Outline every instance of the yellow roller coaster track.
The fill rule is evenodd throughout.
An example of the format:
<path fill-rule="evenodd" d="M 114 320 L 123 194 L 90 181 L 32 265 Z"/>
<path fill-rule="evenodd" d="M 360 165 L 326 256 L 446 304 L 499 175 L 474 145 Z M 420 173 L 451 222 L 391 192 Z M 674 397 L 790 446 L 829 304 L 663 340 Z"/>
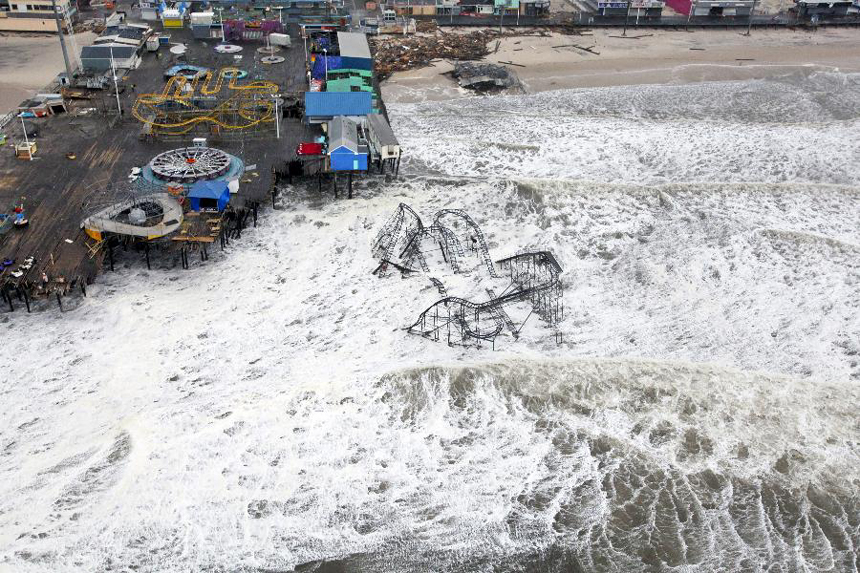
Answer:
<path fill-rule="evenodd" d="M 274 121 L 274 102 L 272 98 L 279 90 L 277 84 L 267 81 L 261 81 L 238 84 L 239 68 L 229 67 L 220 69 L 217 75 L 210 71 L 197 75 L 192 79 L 188 90 L 189 79 L 181 75 L 171 77 L 160 94 L 141 94 L 136 100 L 132 109 L 132 115 L 140 121 L 153 127 L 175 130 L 179 128 L 186 128 L 175 133 L 187 133 L 197 124 L 205 122 L 212 123 L 226 129 L 246 129 L 264 122 Z M 228 89 L 236 93 L 211 110 L 200 110 L 193 105 L 192 100 L 199 88 L 200 95 L 218 95 L 222 90 L 225 78 L 229 78 Z M 191 118 L 178 118 L 174 121 L 165 122 L 158 118 L 169 113 L 194 114 Z M 168 112 L 158 107 L 165 104 L 171 104 L 187 107 L 188 111 Z M 239 116 L 248 123 L 234 124 L 224 120 L 227 115 Z"/>

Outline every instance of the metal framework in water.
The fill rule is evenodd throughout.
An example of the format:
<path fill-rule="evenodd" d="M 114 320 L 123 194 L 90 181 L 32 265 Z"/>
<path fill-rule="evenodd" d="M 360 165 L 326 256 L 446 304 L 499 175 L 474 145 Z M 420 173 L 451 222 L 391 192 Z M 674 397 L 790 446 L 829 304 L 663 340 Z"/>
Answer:
<path fill-rule="evenodd" d="M 436 213 L 430 226 L 425 226 L 419 216 L 408 205 L 400 204 L 397 211 L 379 231 L 372 245 L 373 255 L 381 261 L 374 273 L 382 277 L 393 267 L 405 275 L 418 272 L 416 266 L 429 273 L 424 243 L 429 241 L 455 273 L 463 272 L 463 262 L 467 254 L 475 256 L 493 278 L 505 278 L 498 271 L 506 271 L 511 284 L 499 295 L 487 288 L 488 299 L 480 303 L 449 295 L 443 283 L 434 276 L 429 279 L 444 297 L 421 313 L 407 331 L 435 341 L 444 340 L 450 344 L 492 343 L 506 328 L 516 339 L 529 316 L 535 314 L 553 329 L 556 342 L 562 343 L 562 335 L 558 326 L 563 317 L 562 287 L 560 277 L 562 269 L 550 251 L 525 252 L 494 262 L 490 256 L 485 237 L 477 224 L 464 211 L 447 209 Z M 511 317 L 505 307 L 520 302 L 530 304 L 532 311 L 519 325 Z M 464 248 L 464 238 L 469 248 Z"/>

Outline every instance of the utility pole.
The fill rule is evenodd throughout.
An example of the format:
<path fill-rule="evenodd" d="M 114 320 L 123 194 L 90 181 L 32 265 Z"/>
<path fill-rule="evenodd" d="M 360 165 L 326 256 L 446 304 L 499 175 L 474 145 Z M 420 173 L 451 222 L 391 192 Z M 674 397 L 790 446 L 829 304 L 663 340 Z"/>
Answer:
<path fill-rule="evenodd" d="M 500 20 L 499 31 L 499 35 L 501 35 L 503 31 L 503 19 L 505 11 L 506 5 L 506 0 L 504 0 L 500 8 Z"/>
<path fill-rule="evenodd" d="M 62 25 L 60 19 L 58 8 L 55 0 L 51 0 L 52 9 L 53 9 L 62 51 L 69 85 L 71 85 L 73 80 L 73 71 L 70 62 L 64 37 Z"/>
<path fill-rule="evenodd" d="M 625 21 L 624 27 L 623 31 L 622 36 L 626 36 L 626 34 L 628 26 L 630 11 L 631 1 L 633 0 L 627 0 L 626 8 Z"/>
<path fill-rule="evenodd" d="M 751 28 L 753 17 L 754 12 L 756 5 L 757 0 L 753 0 L 753 5 L 751 9 L 751 11 L 749 15 L 748 27 L 747 31 L 745 35 L 750 37 L 751 32 Z"/>
<path fill-rule="evenodd" d="M 691 1 L 687 22 L 685 27 L 685 31 L 688 31 L 689 26 L 691 18 L 694 12 L 695 6 L 695 2 Z"/>

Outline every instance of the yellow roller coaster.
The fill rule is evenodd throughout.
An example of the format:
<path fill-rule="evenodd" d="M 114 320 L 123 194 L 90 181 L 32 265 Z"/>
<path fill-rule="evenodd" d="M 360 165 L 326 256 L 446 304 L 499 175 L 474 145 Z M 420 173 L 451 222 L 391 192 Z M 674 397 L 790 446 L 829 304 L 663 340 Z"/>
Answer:
<path fill-rule="evenodd" d="M 217 74 L 210 71 L 198 75 L 190 80 L 181 74 L 171 77 L 160 94 L 141 94 L 136 100 L 132 109 L 133 116 L 146 125 L 166 130 L 173 134 L 186 133 L 198 125 L 208 123 L 230 130 L 241 130 L 274 121 L 275 102 L 273 97 L 280 91 L 276 83 L 267 81 L 260 81 L 238 84 L 240 69 L 232 67 L 219 69 Z M 219 102 L 212 108 L 203 107 L 195 99 L 201 96 L 218 96 L 224 87 L 225 79 L 229 80 L 227 85 L 229 97 Z"/>

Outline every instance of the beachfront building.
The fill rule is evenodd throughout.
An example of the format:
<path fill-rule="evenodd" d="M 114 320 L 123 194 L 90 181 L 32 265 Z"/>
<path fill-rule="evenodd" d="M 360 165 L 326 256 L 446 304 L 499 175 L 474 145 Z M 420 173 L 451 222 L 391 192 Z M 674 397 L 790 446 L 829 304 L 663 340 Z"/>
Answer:
<path fill-rule="evenodd" d="M 340 116 L 333 118 L 328 124 L 328 152 L 331 171 L 367 171 L 368 165 L 368 146 L 359 139 L 358 123 L 346 117 Z"/>
<path fill-rule="evenodd" d="M 436 0 L 436 9 L 435 14 L 438 16 L 443 16 L 460 15 L 460 6 L 458 0 Z"/>
<path fill-rule="evenodd" d="M 629 19 L 637 23 L 641 20 L 658 19 L 662 16 L 663 7 L 665 6 L 664 0 L 631 0 L 629 8 Z"/>
<path fill-rule="evenodd" d="M 724 1 L 722 0 L 667 0 L 667 4 L 676 11 L 684 15 L 691 15 L 692 10 L 692 17 L 742 17 L 746 18 L 750 16 L 757 0 Z"/>
<path fill-rule="evenodd" d="M 339 48 L 342 68 L 349 69 L 372 70 L 373 63 L 366 35 L 362 33 L 356 33 L 338 32 L 337 37 Z"/>
<path fill-rule="evenodd" d="M 519 14 L 523 16 L 541 16 L 548 15 L 550 11 L 550 0 L 519 0 L 520 7 L 519 8 Z"/>
<path fill-rule="evenodd" d="M 472 14 L 475 15 L 492 15 L 495 10 L 495 0 L 461 0 L 460 5 L 460 13 L 466 15 Z"/>
<path fill-rule="evenodd" d="M 852 0 L 839 1 L 827 0 L 796 0 L 796 7 L 798 18 L 802 19 L 825 18 L 842 17 L 847 16 L 852 6 Z"/>
<path fill-rule="evenodd" d="M 112 65 L 117 69 L 135 69 L 139 66 L 146 41 L 153 32 L 148 26 L 141 24 L 125 24 L 117 26 L 111 26 L 105 29 L 91 46 L 82 47 L 80 56 L 82 69 L 86 73 L 102 73 L 111 69 Z"/>
<path fill-rule="evenodd" d="M 433 16 L 437 15 L 437 0 L 390 0 L 385 3 L 385 9 L 394 11 L 397 16 Z"/>
<path fill-rule="evenodd" d="M 382 164 L 389 162 L 393 165 L 400 157 L 401 153 L 401 149 L 398 141 L 386 118 L 380 114 L 371 114 L 366 116 L 367 136 L 368 141 L 373 152 L 374 160 Z"/>
<path fill-rule="evenodd" d="M 372 93 L 360 91 L 358 92 L 305 92 L 305 119 L 307 123 L 314 124 L 326 123 L 337 116 L 344 116 L 360 118 L 372 113 Z"/>
<path fill-rule="evenodd" d="M 56 32 L 56 22 L 52 5 L 50 0 L 9 0 L 8 10 L 0 12 L 0 31 L 45 32 Z M 60 15 L 62 27 L 68 32 L 72 22 L 76 18 L 77 12 L 75 5 L 68 0 L 56 0 L 57 11 Z"/>

